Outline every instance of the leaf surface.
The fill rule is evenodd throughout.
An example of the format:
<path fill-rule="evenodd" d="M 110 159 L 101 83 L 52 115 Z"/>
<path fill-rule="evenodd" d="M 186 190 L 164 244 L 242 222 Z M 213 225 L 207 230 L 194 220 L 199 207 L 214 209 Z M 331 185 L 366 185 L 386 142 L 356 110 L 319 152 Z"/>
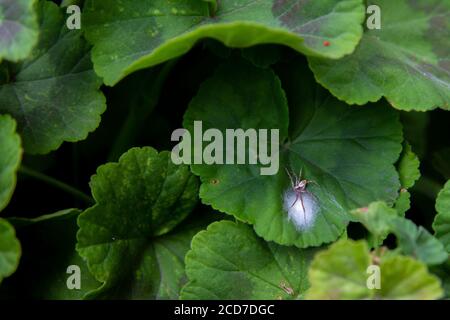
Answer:
<path fill-rule="evenodd" d="M 336 300 L 359 299 L 399 299 L 424 300 L 440 298 L 443 294 L 439 279 L 428 272 L 426 265 L 409 257 L 401 256 L 390 253 L 379 256 L 379 275 L 367 268 L 374 265 L 374 253 L 370 254 L 366 241 L 339 240 L 328 249 L 316 255 L 311 265 L 309 276 L 311 287 L 306 294 L 306 299 L 332 299 Z M 380 289 L 370 289 L 368 284 L 372 283 L 370 277 L 380 275 Z"/>
<path fill-rule="evenodd" d="M 15 231 L 13 227 L 4 219 L 0 218 L 0 285 L 4 278 L 11 276 L 14 273 L 18 266 L 21 253 L 21 249 L 20 244 L 15 235 Z"/>
<path fill-rule="evenodd" d="M 450 181 L 448 181 L 444 187 L 440 192 L 436 201 L 436 206 L 437 214 L 433 223 L 433 228 L 435 232 L 436 237 L 444 244 L 446 250 L 450 253 Z"/>
<path fill-rule="evenodd" d="M 96 72 L 103 77 L 106 84 L 113 85 L 125 76 L 139 69 L 146 68 L 184 54 L 201 38 L 212 38 L 219 40 L 232 47 L 249 47 L 253 45 L 268 43 L 283 44 L 303 53 L 325 57 L 338 58 L 353 51 L 362 34 L 361 23 L 364 17 L 364 8 L 361 0 L 333 0 L 325 1 L 301 0 L 224 0 L 220 1 L 174 0 L 169 2 L 164 0 L 143 0 L 139 1 L 127 0 L 119 2 L 112 0 L 87 0 L 84 9 L 84 16 L 87 39 L 94 44 L 93 57 Z M 323 41 L 328 41 L 331 45 L 325 46 Z"/>
<path fill-rule="evenodd" d="M 157 153 L 153 148 L 134 148 L 123 155 L 117 163 L 111 163 L 101 166 L 91 181 L 92 192 L 97 204 L 83 212 L 78 219 L 79 226 L 77 251 L 87 261 L 89 269 L 98 281 L 104 283 L 100 289 L 90 294 L 91 298 L 127 299 L 176 299 L 184 277 L 183 255 L 189 248 L 190 238 L 195 232 L 195 228 L 185 228 L 179 233 L 167 234 L 186 218 L 197 202 L 198 186 L 197 179 L 190 172 L 187 166 L 175 166 L 171 161 L 168 152 Z"/>
<path fill-rule="evenodd" d="M 389 208 L 384 202 L 377 202 L 370 204 L 367 210 L 356 210 L 352 212 L 366 228 L 376 237 L 382 240 L 391 232 L 397 237 L 398 246 L 403 253 L 414 257 L 424 262 L 429 265 L 439 264 L 448 259 L 448 255 L 442 243 L 421 226 L 417 226 L 410 220 L 399 216 L 395 209 Z"/>
<path fill-rule="evenodd" d="M 300 249 L 293 247 L 286 247 L 267 242 L 257 236 L 249 226 L 241 223 L 228 221 L 222 221 L 211 224 L 208 228 L 195 236 L 192 242 L 192 248 L 186 256 L 186 271 L 189 281 L 183 289 L 181 299 L 242 299 L 246 300 L 261 299 L 295 299 L 302 298 L 305 291 L 308 287 L 307 276 L 308 266 L 314 252 L 310 249 Z"/>
<path fill-rule="evenodd" d="M 301 247 L 316 246 L 336 240 L 343 232 L 349 220 L 348 211 L 368 204 L 376 199 L 383 199 L 394 203 L 399 187 L 398 175 L 393 165 L 401 150 L 401 129 L 396 112 L 382 105 L 375 105 L 364 108 L 349 107 L 333 98 L 310 78 L 308 73 L 297 64 L 293 68 L 297 76 L 282 83 L 284 88 L 293 83 L 302 90 L 288 90 L 289 110 L 279 79 L 269 70 L 259 69 L 248 64 L 235 62 L 220 67 L 214 76 L 203 84 L 198 94 L 192 101 L 184 117 L 183 126 L 189 130 L 192 139 L 202 139 L 194 131 L 194 121 L 202 121 L 203 132 L 210 128 L 220 130 L 224 141 L 216 143 L 224 150 L 223 161 L 233 152 L 248 164 L 192 164 L 192 171 L 201 177 L 200 197 L 204 203 L 254 225 L 257 234 L 269 241 Z M 279 146 L 279 167 L 273 162 L 273 175 L 261 175 L 261 169 L 269 165 L 250 164 L 249 158 L 255 160 L 257 150 L 254 143 L 243 152 L 231 147 L 226 148 L 226 129 L 279 130 L 279 141 L 275 140 L 272 148 L 275 160 Z M 291 190 L 291 184 L 285 168 L 297 174 L 301 169 L 304 178 L 317 182 L 308 185 L 308 190 L 319 207 L 318 214 L 312 214 L 314 223 L 300 231 L 288 218 L 284 201 L 285 192 Z M 205 142 L 203 146 L 206 150 L 210 144 Z"/>
<path fill-rule="evenodd" d="M 20 164 L 22 154 L 20 138 L 16 132 L 16 123 L 10 116 L 0 115 L 0 211 L 4 209 L 10 200 L 16 184 L 16 173 Z"/>
<path fill-rule="evenodd" d="M 450 4 L 447 0 L 413 1 L 405 0 L 392 1 L 388 0 L 369 0 L 366 4 L 379 6 L 381 10 L 381 29 L 366 29 L 361 41 L 354 53 L 339 60 L 334 60 L 311 57 L 309 61 L 317 80 L 339 98 L 350 104 L 356 104 L 363 105 L 370 101 L 376 101 L 384 96 L 395 108 L 408 111 L 413 110 L 425 111 L 439 107 L 449 109 L 450 95 Z"/>
<path fill-rule="evenodd" d="M 34 7 L 35 3 L 35 0 L 2 0 L 0 3 L 0 62 L 3 58 L 10 61 L 18 61 L 27 57 L 38 40 L 38 26 L 36 14 Z"/>
<path fill-rule="evenodd" d="M 102 81 L 93 72 L 90 57 L 90 47 L 82 37 L 82 32 L 77 30 L 72 31 L 67 29 L 65 25 L 65 16 L 56 4 L 46 1 L 41 1 L 38 5 L 39 21 L 41 33 L 38 45 L 33 50 L 30 56 L 19 64 L 8 64 L 4 63 L 0 65 L 0 112 L 12 115 L 18 122 L 19 131 L 23 139 L 24 149 L 30 153 L 47 153 L 58 148 L 65 141 L 75 142 L 86 138 L 88 133 L 96 129 L 100 121 L 100 116 L 105 109 L 105 98 L 99 90 Z"/>

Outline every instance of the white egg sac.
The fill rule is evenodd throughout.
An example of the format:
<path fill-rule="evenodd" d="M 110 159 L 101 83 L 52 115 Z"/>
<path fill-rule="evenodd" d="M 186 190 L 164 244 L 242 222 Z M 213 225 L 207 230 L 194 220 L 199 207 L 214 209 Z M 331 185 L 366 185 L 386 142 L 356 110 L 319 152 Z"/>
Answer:
<path fill-rule="evenodd" d="M 296 202 L 297 196 L 294 190 L 290 189 L 284 193 L 283 199 L 284 209 L 288 215 L 288 220 L 292 222 L 298 230 L 302 230 L 303 231 L 311 228 L 314 223 L 316 217 L 319 209 L 316 199 L 310 193 L 306 192 L 301 194 L 303 201 L 303 207 L 300 196 Z"/>

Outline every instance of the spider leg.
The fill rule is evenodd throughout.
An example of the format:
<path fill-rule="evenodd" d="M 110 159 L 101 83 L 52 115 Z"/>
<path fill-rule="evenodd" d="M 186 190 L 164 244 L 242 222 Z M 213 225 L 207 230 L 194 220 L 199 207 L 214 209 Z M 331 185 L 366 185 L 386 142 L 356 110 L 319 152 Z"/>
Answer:
<path fill-rule="evenodd" d="M 303 210 L 304 220 L 306 226 L 307 221 L 306 223 L 306 213 L 303 201 L 303 197 L 301 193 L 299 193 L 299 195 L 301 202 Z"/>
<path fill-rule="evenodd" d="M 294 189 L 295 185 L 294 187 L 294 182 L 293 178 L 289 172 L 289 171 L 286 167 L 285 169 L 290 179 L 292 188 Z"/>
<path fill-rule="evenodd" d="M 299 198 L 299 194 L 297 192 L 296 197 L 296 199 L 295 200 L 289 209 L 290 209 L 295 205 Z"/>

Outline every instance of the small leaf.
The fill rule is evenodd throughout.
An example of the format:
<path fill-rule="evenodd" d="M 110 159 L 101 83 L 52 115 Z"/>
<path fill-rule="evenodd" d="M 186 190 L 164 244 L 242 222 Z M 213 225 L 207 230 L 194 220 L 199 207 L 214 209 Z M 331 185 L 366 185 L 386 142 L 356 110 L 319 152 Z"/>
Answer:
<path fill-rule="evenodd" d="M 16 132 L 16 122 L 9 116 L 4 116 L 0 115 L 0 211 L 4 209 L 8 203 L 13 193 L 16 183 L 16 172 L 20 164 L 22 152 L 20 138 Z"/>
<path fill-rule="evenodd" d="M 261 175 L 260 169 L 267 166 L 248 164 L 253 147 L 249 148 L 240 155 L 245 157 L 247 164 L 195 164 L 191 166 L 193 172 L 201 177 L 202 185 L 200 191 L 202 202 L 254 225 L 256 233 L 269 241 L 301 247 L 316 246 L 336 240 L 343 232 L 349 221 L 348 211 L 366 205 L 378 199 L 394 202 L 399 188 L 398 175 L 393 165 L 401 151 L 401 129 L 397 115 L 391 108 L 380 105 L 363 108 L 352 108 L 336 100 L 316 84 L 305 67 L 297 62 L 288 70 L 296 75 L 282 84 L 284 88 L 294 86 L 288 93 L 291 114 L 289 123 L 287 102 L 279 80 L 271 70 L 260 69 L 243 62 L 228 63 L 220 67 L 214 76 L 203 84 L 198 94 L 192 101 L 184 117 L 183 126 L 194 136 L 194 121 L 202 120 L 203 132 L 211 128 L 220 130 L 225 141 L 219 142 L 224 153 L 241 152 L 226 147 L 226 129 L 279 130 L 279 142 L 275 141 L 271 148 L 280 147 L 278 168 L 273 161 L 274 175 Z M 289 219 L 283 204 L 283 195 L 292 188 L 285 168 L 297 173 L 303 168 L 303 178 L 316 181 L 307 186 L 320 208 L 314 217 L 315 221 L 310 227 L 299 230 Z"/>
<path fill-rule="evenodd" d="M 180 233 L 166 234 L 187 217 L 197 202 L 198 184 L 197 180 L 189 171 L 187 166 L 174 166 L 168 152 L 157 153 L 153 148 L 134 148 L 123 155 L 117 163 L 111 163 L 101 166 L 91 181 L 91 189 L 97 204 L 83 212 L 78 219 L 79 226 L 77 251 L 87 261 L 89 269 L 98 281 L 103 283 L 102 288 L 92 293 L 90 297 L 115 299 L 122 298 L 149 299 L 155 298 L 174 299 L 178 297 L 176 285 L 180 286 L 184 277 L 183 260 L 193 234 L 191 229 L 187 228 Z M 168 265 L 172 265 L 170 271 L 165 271 Z"/>
<path fill-rule="evenodd" d="M 5 220 L 0 218 L 0 284 L 3 279 L 12 275 L 18 266 L 21 253 L 21 249 L 20 244 L 15 235 L 14 228 Z"/>
<path fill-rule="evenodd" d="M 35 9 L 34 8 L 36 0 L 4 0 L 0 2 L 0 62 L 3 58 L 12 62 L 27 58 L 38 39 L 38 27 Z"/>
<path fill-rule="evenodd" d="M 421 226 L 416 226 L 413 222 L 398 215 L 395 209 L 390 208 L 383 202 L 371 203 L 367 210 L 356 210 L 352 212 L 364 226 L 379 239 L 384 239 L 388 233 L 392 233 L 397 237 L 398 245 L 402 252 L 408 255 L 411 255 L 429 265 L 439 264 L 447 260 L 448 256 L 442 244 L 425 229 Z"/>
<path fill-rule="evenodd" d="M 405 217 L 406 212 L 411 208 L 411 196 L 410 192 L 405 189 L 401 189 L 400 194 L 398 198 L 395 203 L 394 209 L 396 210 L 398 215 L 401 217 Z"/>
<path fill-rule="evenodd" d="M 211 224 L 207 229 L 196 235 L 192 241 L 192 248 L 186 256 L 186 271 L 189 281 L 183 289 L 181 295 L 181 299 L 243 299 L 247 300 L 260 299 L 295 299 L 302 298 L 304 292 L 309 286 L 306 277 L 309 263 L 315 251 L 281 246 L 266 241 L 257 237 L 249 226 L 241 223 L 228 221 L 222 221 Z"/>
<path fill-rule="evenodd" d="M 435 232 L 436 237 L 444 244 L 446 250 L 450 253 L 450 181 L 448 181 L 440 192 L 436 201 L 436 206 L 437 214 L 433 223 L 433 228 Z"/>
<path fill-rule="evenodd" d="M 363 105 L 370 101 L 375 102 L 384 96 L 394 107 L 403 110 L 416 110 L 425 111 L 440 107 L 449 110 L 450 94 L 450 65 L 449 61 L 450 43 L 450 2 L 446 0 L 412 1 L 403 0 L 369 0 L 367 5 L 378 5 L 381 10 L 381 29 L 366 29 L 363 38 L 354 53 L 339 60 L 333 60 L 311 57 L 309 61 L 318 81 L 331 91 L 334 95 L 350 104 L 356 104 Z"/>
<path fill-rule="evenodd" d="M 364 8 L 361 0 L 332 0 L 328 1 L 298 0 L 255 0 L 221 1 L 173 0 L 169 2 L 165 0 L 127 0 L 119 2 L 112 0 L 87 0 L 84 9 L 84 18 L 87 38 L 94 45 L 93 58 L 96 72 L 103 77 L 106 84 L 113 85 L 127 75 L 137 70 L 149 67 L 184 54 L 202 38 L 213 38 L 233 47 L 249 47 L 253 45 L 270 43 L 285 45 L 305 54 L 333 58 L 339 58 L 353 51 L 362 35 L 361 23 L 364 18 Z M 327 41 L 332 45 L 324 46 L 323 41 Z"/>
<path fill-rule="evenodd" d="M 48 1 L 39 1 L 38 9 L 41 32 L 39 43 L 28 58 L 19 64 L 13 65 L 4 63 L 0 65 L 0 74 L 6 74 L 6 80 L 0 79 L 0 112 L 11 114 L 18 122 L 19 130 L 22 136 L 25 150 L 30 153 L 47 153 L 58 148 L 65 141 L 75 142 L 86 138 L 88 133 L 96 129 L 100 121 L 100 116 L 105 109 L 105 98 L 99 90 L 101 83 L 100 79 L 93 72 L 90 60 L 90 47 L 82 37 L 82 32 L 77 30 L 72 31 L 67 29 L 65 25 L 65 16 L 57 5 Z"/>
<path fill-rule="evenodd" d="M 78 229 L 77 220 L 80 211 L 76 209 L 70 209 L 32 219 L 14 218 L 8 220 L 17 228 L 17 235 L 22 244 L 22 258 L 20 266 L 16 274 L 8 280 L 0 290 L 0 298 L 4 296 L 10 299 L 60 299 L 64 300 L 71 299 L 81 299 L 90 291 L 99 287 L 100 283 L 96 281 L 90 273 L 85 262 L 81 258 L 75 250 L 76 240 L 76 234 Z M 80 267 L 80 289 L 68 289 L 67 282 L 71 274 L 67 273 L 68 267 L 73 265 Z"/>
<path fill-rule="evenodd" d="M 368 272 L 369 265 L 377 265 L 372 261 L 374 253 L 370 254 L 367 244 L 363 241 L 341 240 L 333 245 L 327 250 L 316 255 L 311 265 L 309 276 L 311 287 L 306 294 L 306 299 L 419 299 L 424 300 L 440 298 L 443 293 L 439 279 L 428 272 L 426 265 L 409 257 L 399 256 L 389 252 L 377 257 L 379 261 L 380 281 L 380 288 L 369 289 L 367 283 L 370 276 L 377 276 Z"/>
<path fill-rule="evenodd" d="M 409 143 L 405 142 L 402 155 L 401 154 L 400 160 L 398 164 L 398 170 L 402 187 L 408 189 L 413 187 L 415 183 L 420 177 L 420 172 L 419 168 L 420 166 L 420 162 L 416 154 L 413 152 Z"/>

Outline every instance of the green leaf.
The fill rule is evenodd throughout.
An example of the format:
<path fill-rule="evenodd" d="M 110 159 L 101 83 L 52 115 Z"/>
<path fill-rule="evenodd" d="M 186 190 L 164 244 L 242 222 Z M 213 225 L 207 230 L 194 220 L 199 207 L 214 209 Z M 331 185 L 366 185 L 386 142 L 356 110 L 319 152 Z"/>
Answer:
<path fill-rule="evenodd" d="M 93 71 L 90 59 L 90 47 L 82 37 L 82 32 L 77 30 L 71 31 L 65 27 L 65 16 L 61 10 L 56 4 L 46 1 L 40 1 L 38 7 L 39 19 L 41 31 L 40 40 L 30 57 L 19 64 L 14 65 L 3 63 L 0 67 L 0 74 L 6 74 L 5 80 L 0 77 L 0 112 L 11 114 L 18 122 L 19 130 L 22 136 L 25 150 L 30 153 L 46 153 L 58 148 L 63 141 L 75 142 L 86 138 L 88 133 L 96 129 L 100 121 L 100 116 L 105 109 L 105 99 L 102 93 L 98 90 L 101 84 L 100 80 Z"/>
<path fill-rule="evenodd" d="M 411 196 L 410 192 L 405 189 L 401 189 L 399 196 L 395 203 L 394 207 L 397 212 L 398 216 L 403 217 L 404 217 L 406 213 L 411 207 Z"/>
<path fill-rule="evenodd" d="M 192 241 L 192 248 L 186 256 L 186 271 L 189 281 L 183 289 L 181 295 L 181 299 L 243 299 L 247 300 L 272 299 L 295 299 L 302 298 L 305 291 L 309 285 L 306 278 L 309 262 L 312 258 L 313 250 L 281 246 L 265 241 L 257 236 L 249 226 L 242 223 L 227 221 L 212 223 L 207 229 L 196 235 Z"/>
<path fill-rule="evenodd" d="M 380 295 L 383 299 L 414 300 L 432 300 L 441 298 L 443 295 L 443 290 L 439 278 L 429 273 L 427 267 L 422 263 L 409 257 L 401 256 L 390 256 L 383 259 L 380 266 L 381 272 L 381 286 Z"/>
<path fill-rule="evenodd" d="M 321 252 L 317 254 L 311 264 L 309 271 L 309 280 L 311 284 L 311 288 L 306 292 L 306 299 L 361 299 L 370 297 L 371 293 L 366 284 L 367 279 L 367 275 L 366 271 L 371 262 L 368 246 L 364 241 L 354 242 L 350 240 L 342 240 L 331 245 L 329 249 Z"/>
<path fill-rule="evenodd" d="M 212 128 L 219 129 L 226 138 L 225 129 L 279 129 L 280 139 L 279 171 L 274 175 L 261 175 L 260 170 L 262 166 L 254 164 L 195 164 L 191 166 L 193 172 L 201 177 L 200 197 L 204 203 L 254 225 L 257 234 L 269 241 L 301 247 L 316 246 L 336 240 L 343 232 L 349 220 L 348 210 L 364 206 L 377 199 L 394 202 L 399 188 L 398 176 L 393 165 L 401 150 L 401 129 L 397 115 L 391 108 L 380 105 L 363 108 L 352 108 L 334 99 L 324 90 L 317 86 L 305 67 L 295 62 L 289 69 L 296 76 L 282 83 L 285 88 L 295 83 L 296 90 L 288 91 L 291 118 L 289 127 L 287 102 L 279 80 L 272 71 L 257 68 L 242 62 L 235 62 L 221 66 L 214 76 L 203 84 L 198 94 L 192 101 L 184 117 L 183 126 L 193 133 L 193 122 L 200 119 L 203 123 L 203 131 Z M 319 210 L 312 226 L 299 231 L 288 217 L 283 205 L 283 196 L 291 186 L 285 167 L 296 173 L 303 169 L 304 177 L 317 183 L 308 185 L 308 189 L 316 200 Z M 223 145 L 223 151 L 235 152 L 229 148 Z M 247 149 L 246 160 L 250 156 Z M 272 148 L 278 147 L 277 142 Z"/>
<path fill-rule="evenodd" d="M 421 226 L 417 226 L 411 221 L 399 216 L 395 209 L 390 208 L 383 202 L 374 202 L 365 210 L 357 210 L 353 211 L 353 215 L 378 239 L 383 240 L 389 233 L 393 233 L 397 237 L 398 245 L 402 252 L 408 255 L 411 255 L 429 265 L 439 264 L 447 260 L 448 256 L 444 249 L 443 245 L 425 229 Z"/>
<path fill-rule="evenodd" d="M 420 162 L 416 154 L 413 152 L 409 143 L 405 142 L 402 155 L 398 164 L 398 170 L 402 187 L 406 189 L 412 188 L 417 180 L 420 178 L 420 172 L 419 168 L 420 166 Z"/>
<path fill-rule="evenodd" d="M 21 253 L 21 249 L 20 244 L 15 235 L 14 228 L 5 220 L 0 218 L 0 284 L 3 279 L 12 275 L 18 266 Z"/>
<path fill-rule="evenodd" d="M 450 253 L 450 181 L 448 181 L 440 192 L 436 201 L 436 206 L 437 214 L 433 223 L 433 228 L 435 232 L 436 237 L 444 244 L 446 250 Z"/>
<path fill-rule="evenodd" d="M 34 8 L 35 4 L 35 0 L 4 0 L 0 2 L 0 62 L 3 58 L 12 61 L 17 61 L 27 58 L 38 39 L 38 27 L 36 15 Z"/>
<path fill-rule="evenodd" d="M 76 240 L 76 234 L 78 230 L 77 219 L 80 211 L 76 209 L 70 209 L 32 219 L 16 218 L 8 220 L 16 227 L 18 237 L 22 244 L 23 252 L 20 266 L 15 275 L 6 281 L 0 291 L 0 298 L 3 296 L 16 299 L 82 299 L 88 292 L 99 287 L 100 283 L 96 281 L 90 273 L 85 262 L 81 258 L 75 250 Z M 67 272 L 69 266 L 78 266 L 80 270 L 80 289 L 68 289 L 67 282 L 71 274 Z"/>
<path fill-rule="evenodd" d="M 409 257 L 399 256 L 392 254 L 385 254 L 380 257 L 370 253 L 367 244 L 363 241 L 342 240 L 332 245 L 328 250 L 316 254 L 309 271 L 309 279 L 312 287 L 306 293 L 306 299 L 419 299 L 424 300 L 440 298 L 443 293 L 439 279 L 428 272 L 426 265 Z M 375 260 L 379 260 L 380 280 L 381 289 L 369 289 L 367 284 L 370 276 L 373 275 L 368 267 L 375 264 Z"/>
<path fill-rule="evenodd" d="M 16 122 L 9 116 L 0 115 L 0 211 L 4 209 L 8 203 L 13 193 L 16 183 L 16 173 L 20 164 L 22 154 L 20 138 L 16 132 Z"/>
<path fill-rule="evenodd" d="M 139 1 L 127 0 L 119 2 L 112 0 L 88 0 L 85 4 L 83 16 L 87 39 L 94 45 L 93 58 L 96 72 L 103 77 L 106 84 L 113 85 L 127 75 L 137 70 L 155 65 L 186 53 L 201 38 L 214 38 L 231 47 L 247 47 L 258 44 L 271 43 L 285 45 L 305 54 L 331 58 L 339 58 L 353 51 L 362 35 L 361 23 L 364 18 L 364 8 L 361 0 L 332 0 L 328 1 L 298 0 L 235 0 L 221 0 L 215 8 L 216 1 L 180 0 L 167 1 L 163 0 L 143 0 Z M 324 41 L 328 41 L 328 45 L 324 45 Z"/>
<path fill-rule="evenodd" d="M 364 104 L 370 101 L 376 101 L 385 96 L 395 108 L 406 110 L 428 110 L 438 107 L 448 109 L 450 98 L 450 62 L 449 58 L 450 46 L 450 2 L 446 0 L 414 1 L 402 0 L 393 1 L 388 0 L 369 0 L 368 5 L 378 5 L 381 9 L 382 24 L 380 29 L 370 30 L 366 29 L 361 41 L 354 53 L 339 60 L 330 60 L 312 57 L 309 61 L 317 80 L 327 88 L 336 96 L 350 104 Z"/>
<path fill-rule="evenodd" d="M 154 298 L 175 299 L 184 276 L 183 255 L 189 246 L 193 230 L 185 227 L 181 233 L 166 234 L 187 217 L 197 202 L 198 186 L 197 180 L 189 171 L 187 166 L 174 166 L 168 152 L 157 153 L 153 148 L 134 148 L 122 156 L 118 163 L 110 163 L 100 167 L 91 181 L 91 189 L 97 204 L 81 214 L 78 221 L 79 226 L 77 250 L 83 258 L 87 260 L 89 269 L 99 282 L 104 283 L 99 291 L 92 293 L 91 297 L 104 298 L 123 298 L 150 299 Z"/>

